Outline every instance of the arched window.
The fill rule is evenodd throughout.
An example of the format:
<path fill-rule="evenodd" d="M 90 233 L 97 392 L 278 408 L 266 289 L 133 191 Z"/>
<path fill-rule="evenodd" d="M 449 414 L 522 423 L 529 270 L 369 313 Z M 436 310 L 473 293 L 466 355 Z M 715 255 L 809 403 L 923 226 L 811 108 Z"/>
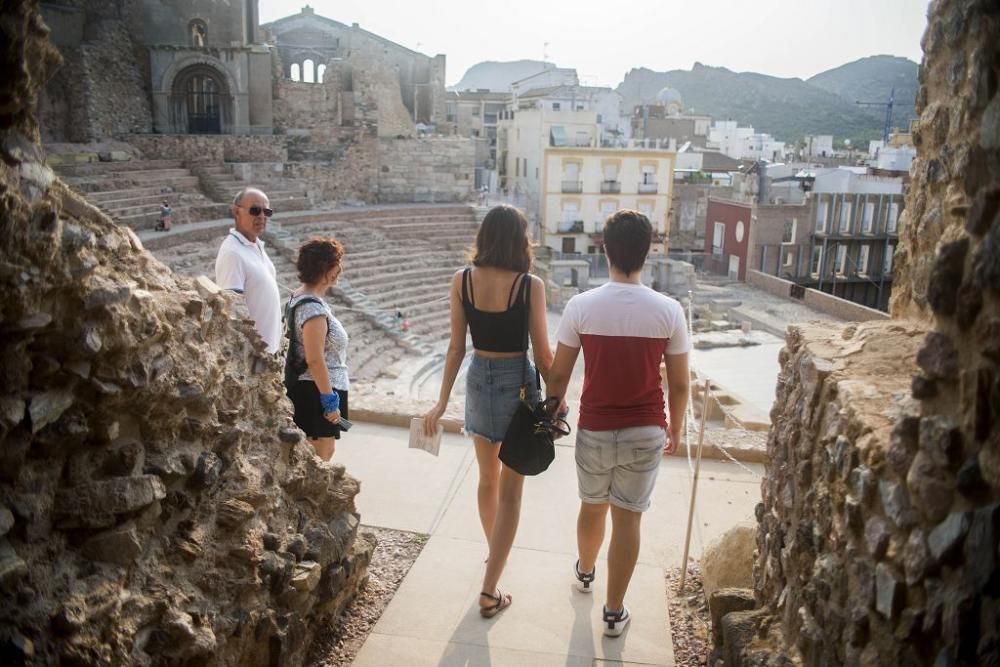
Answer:
<path fill-rule="evenodd" d="M 321 83 L 324 81 L 324 77 L 326 69 L 326 64 L 322 64 L 317 67 L 316 83 Z"/>
<path fill-rule="evenodd" d="M 194 47 L 201 48 L 206 45 L 207 37 L 207 25 L 204 20 L 195 18 L 189 22 L 189 33 L 191 45 Z"/>
<path fill-rule="evenodd" d="M 311 59 L 307 59 L 303 62 L 302 73 L 302 81 L 309 83 L 315 83 L 315 74 L 314 61 Z"/>
<path fill-rule="evenodd" d="M 291 80 L 296 81 L 301 81 L 301 75 L 300 66 L 297 62 L 290 65 L 290 76 Z"/>

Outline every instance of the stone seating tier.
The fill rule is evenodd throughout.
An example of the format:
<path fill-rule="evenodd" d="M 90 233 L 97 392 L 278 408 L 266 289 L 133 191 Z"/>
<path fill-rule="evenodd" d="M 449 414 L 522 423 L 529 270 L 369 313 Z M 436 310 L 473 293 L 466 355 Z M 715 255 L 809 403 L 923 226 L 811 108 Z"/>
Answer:
<path fill-rule="evenodd" d="M 93 162 L 84 164 L 60 166 L 55 168 L 60 175 L 66 177 L 79 177 L 94 176 L 117 172 L 124 172 L 163 169 L 176 169 L 184 167 L 181 160 L 155 159 L 153 160 L 140 160 L 105 162 Z"/>

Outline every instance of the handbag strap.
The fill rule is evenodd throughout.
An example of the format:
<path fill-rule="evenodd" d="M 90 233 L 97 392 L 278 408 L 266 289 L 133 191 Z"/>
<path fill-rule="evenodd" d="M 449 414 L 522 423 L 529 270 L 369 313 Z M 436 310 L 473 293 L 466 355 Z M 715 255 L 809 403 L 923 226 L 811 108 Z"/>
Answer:
<path fill-rule="evenodd" d="M 521 401 L 525 401 L 528 378 L 528 362 L 530 309 L 530 274 L 524 273 L 521 278 L 521 290 L 522 300 L 524 304 L 524 322 L 523 345 L 524 354 L 522 383 L 519 395 Z"/>

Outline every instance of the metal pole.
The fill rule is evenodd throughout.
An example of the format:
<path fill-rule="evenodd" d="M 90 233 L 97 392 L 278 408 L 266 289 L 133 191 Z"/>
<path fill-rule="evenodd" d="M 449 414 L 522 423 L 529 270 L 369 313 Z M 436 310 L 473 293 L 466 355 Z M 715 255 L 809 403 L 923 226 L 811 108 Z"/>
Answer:
<path fill-rule="evenodd" d="M 678 592 L 679 595 L 683 593 L 686 577 L 688 557 L 698 482 L 700 470 L 700 463 L 702 455 L 705 427 L 707 417 L 710 386 L 710 381 L 706 379 L 703 390 L 702 399 L 702 411 L 695 468 L 692 489 L 682 565 L 681 575 Z"/>

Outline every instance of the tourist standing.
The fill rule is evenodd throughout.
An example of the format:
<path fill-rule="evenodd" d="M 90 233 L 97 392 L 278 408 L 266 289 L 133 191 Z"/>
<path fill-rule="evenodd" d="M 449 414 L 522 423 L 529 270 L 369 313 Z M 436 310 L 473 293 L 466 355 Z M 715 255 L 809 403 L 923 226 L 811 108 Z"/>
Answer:
<path fill-rule="evenodd" d="M 171 210 L 167 201 L 165 199 L 161 204 L 159 221 L 155 228 L 155 231 L 170 231 L 172 226 L 171 219 Z"/>
<path fill-rule="evenodd" d="M 576 444 L 578 486 L 581 503 L 577 524 L 578 558 L 573 568 L 578 590 L 590 593 L 595 579 L 597 557 L 604 538 L 605 520 L 610 507 L 612 531 L 608 552 L 607 598 L 603 609 L 604 635 L 619 636 L 630 621 L 630 611 L 623 601 L 639 554 L 641 516 L 648 508 L 664 450 L 673 451 L 679 442 L 689 391 L 688 355 L 690 343 L 682 307 L 677 301 L 641 285 L 640 276 L 650 245 L 653 228 L 644 214 L 622 209 L 605 221 L 603 235 L 610 277 L 605 285 L 573 297 L 566 306 L 557 334 L 557 349 L 547 385 L 548 395 L 563 396 L 581 347 L 584 353 L 585 373 Z M 660 363 L 665 361 L 668 387 L 669 420 L 665 419 Z"/>
<path fill-rule="evenodd" d="M 317 238 L 307 242 L 300 248 L 296 264 L 301 285 L 290 297 L 286 312 L 290 332 L 289 363 L 305 362 L 296 382 L 287 389 L 294 408 L 294 421 L 304 432 L 320 458 L 329 462 L 335 451 L 335 442 L 341 434 L 340 418 L 348 419 L 349 375 L 347 365 L 348 334 L 323 298 L 327 290 L 335 284 L 342 271 L 343 247 L 335 238 Z"/>
<path fill-rule="evenodd" d="M 466 330 L 471 330 L 474 352 L 467 371 L 464 431 L 473 438 L 479 472 L 478 495 L 479 518 L 490 547 L 479 604 L 482 616 L 490 618 L 510 605 L 512 597 L 498 588 L 498 583 L 517 532 L 524 476 L 501 464 L 498 454 L 506 429 L 519 403 L 519 391 L 528 376 L 526 401 L 538 402 L 537 376 L 524 347 L 526 324 L 539 373 L 546 378 L 553 357 L 548 342 L 544 285 L 540 279 L 527 273 L 533 260 L 525 216 L 511 206 L 497 206 L 490 210 L 482 221 L 470 259 L 473 266 L 454 273 L 450 289 L 450 339 L 438 402 L 425 416 L 426 434 L 435 434 L 437 423 L 446 410 L 451 391 L 466 353 Z"/>
<path fill-rule="evenodd" d="M 221 288 L 241 294 L 245 297 L 248 311 L 257 331 L 267 346 L 267 351 L 273 354 L 278 352 L 281 334 L 281 307 L 275 268 L 267 254 L 261 236 L 272 213 L 267 196 L 260 189 L 246 188 L 235 195 L 231 209 L 235 223 L 220 247 L 215 266 L 216 282 Z"/>

